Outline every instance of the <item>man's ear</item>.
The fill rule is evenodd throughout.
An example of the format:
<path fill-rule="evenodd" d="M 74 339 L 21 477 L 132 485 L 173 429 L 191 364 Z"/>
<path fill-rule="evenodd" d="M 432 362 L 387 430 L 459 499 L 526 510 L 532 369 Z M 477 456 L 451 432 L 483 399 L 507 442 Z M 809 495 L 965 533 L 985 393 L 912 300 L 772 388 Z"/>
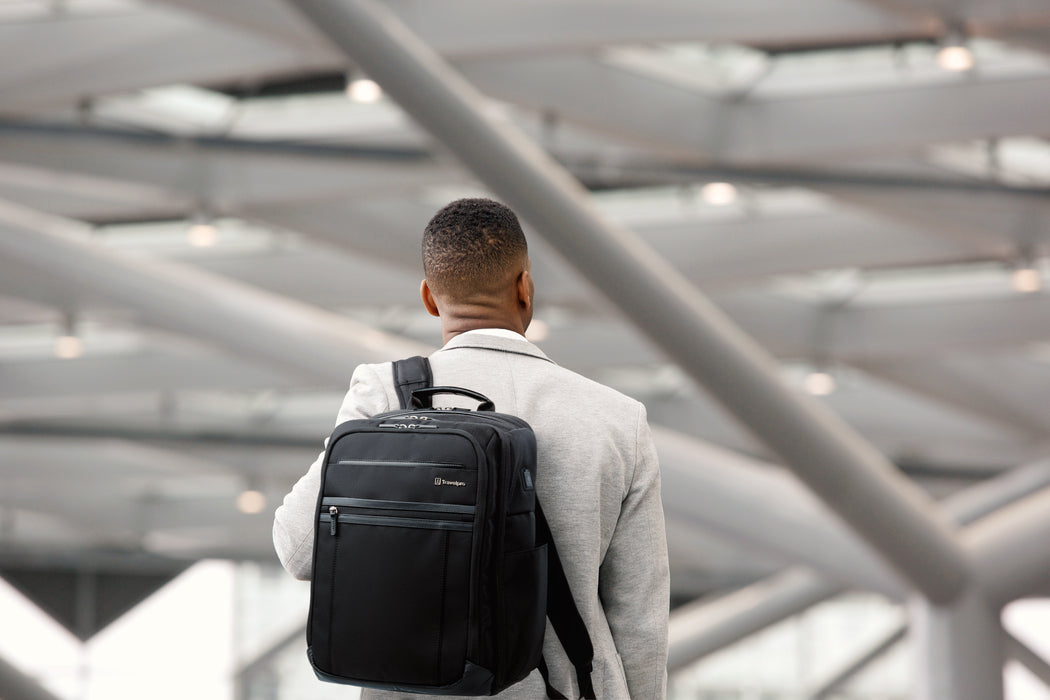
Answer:
<path fill-rule="evenodd" d="M 534 284 L 529 270 L 523 270 L 519 275 L 517 279 L 516 285 L 518 301 L 520 307 L 526 310 L 531 308 L 533 302 L 534 290 Z"/>
<path fill-rule="evenodd" d="M 439 309 L 432 293 L 427 283 L 426 278 L 421 282 L 420 293 L 423 304 L 429 314 L 436 317 L 440 317 Z"/>

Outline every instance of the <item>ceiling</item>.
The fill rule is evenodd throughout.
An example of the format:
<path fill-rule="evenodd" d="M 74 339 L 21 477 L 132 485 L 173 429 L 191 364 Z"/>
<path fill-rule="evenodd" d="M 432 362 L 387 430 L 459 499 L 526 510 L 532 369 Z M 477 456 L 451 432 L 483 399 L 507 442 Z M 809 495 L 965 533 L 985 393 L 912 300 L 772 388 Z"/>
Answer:
<path fill-rule="evenodd" d="M 419 234 L 432 213 L 451 199 L 486 189 L 390 101 L 351 99 L 344 88 L 362 75 L 282 0 L 40 0 L 0 0 L 0 567 L 82 566 L 149 573 L 168 563 L 215 556 L 272 561 L 269 512 L 313 459 L 331 426 L 353 366 L 438 346 L 439 328 L 417 303 Z M 936 497 L 1046 455 L 1050 430 L 1050 299 L 1040 285 L 1050 283 L 1050 9 L 1040 0 L 794 0 L 608 2 L 455 0 L 439 3 L 388 0 L 385 4 L 491 100 L 490 107 L 522 128 L 589 188 L 598 211 L 636 232 L 780 361 L 785 382 L 812 392 Z M 543 231 L 529 230 L 538 290 L 534 336 L 552 359 L 645 401 L 667 469 L 728 470 L 741 462 L 768 473 L 771 456 L 545 244 Z M 798 557 L 769 547 L 738 548 L 738 533 L 678 508 L 670 525 L 675 594 L 681 599 L 754 579 Z M 955 31 L 965 34 L 977 64 L 955 73 L 937 65 L 938 44 Z M 239 512 L 236 501 L 247 489 L 263 493 L 268 503 L 259 514 Z"/>

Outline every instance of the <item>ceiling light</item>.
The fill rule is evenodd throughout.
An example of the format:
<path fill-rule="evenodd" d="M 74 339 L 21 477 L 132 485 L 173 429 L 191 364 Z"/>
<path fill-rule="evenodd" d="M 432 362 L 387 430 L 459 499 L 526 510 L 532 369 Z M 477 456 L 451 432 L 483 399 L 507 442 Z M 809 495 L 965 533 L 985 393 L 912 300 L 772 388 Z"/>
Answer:
<path fill-rule="evenodd" d="M 1039 270 L 1030 265 L 1017 268 L 1011 273 L 1011 282 L 1014 289 L 1019 292 L 1024 293 L 1033 293 L 1042 290 L 1042 279 Z"/>
<path fill-rule="evenodd" d="M 248 514 L 259 514 L 265 509 L 267 502 L 266 496 L 260 491 L 253 489 L 248 489 L 239 494 L 236 500 L 236 507 L 241 513 Z"/>
<path fill-rule="evenodd" d="M 942 46 L 937 53 L 936 59 L 939 66 L 946 71 L 959 72 L 963 72 L 971 70 L 975 64 L 975 58 L 973 53 L 970 48 L 961 43 L 961 41 L 953 41 Z"/>
<path fill-rule="evenodd" d="M 383 92 L 379 84 L 374 81 L 369 79 L 360 78 L 351 80 L 348 83 L 346 89 L 347 96 L 352 100 L 359 103 L 373 103 L 379 100 L 382 96 Z"/>
<path fill-rule="evenodd" d="M 803 386 L 806 392 L 815 396 L 826 396 L 834 392 L 836 388 L 836 380 L 830 373 L 823 371 L 815 371 L 807 375 L 803 382 Z"/>
<path fill-rule="evenodd" d="M 191 225 L 187 231 L 187 237 L 191 246 L 196 247 L 212 247 L 218 242 L 219 234 L 219 230 L 213 223 L 207 222 L 199 222 Z"/>
<path fill-rule="evenodd" d="M 73 359 L 81 357 L 83 353 L 83 343 L 81 339 L 74 335 L 64 335 L 57 338 L 54 348 L 54 352 L 55 356 L 61 359 Z"/>
<path fill-rule="evenodd" d="M 711 205 L 720 206 L 731 204 L 736 201 L 738 195 L 738 191 L 736 187 L 730 183 L 722 182 L 713 182 L 705 185 L 700 189 L 700 195 L 704 202 Z"/>
<path fill-rule="evenodd" d="M 73 359 L 81 357 L 83 353 L 83 343 L 76 330 L 77 321 L 74 313 L 70 311 L 64 311 L 62 315 L 61 325 L 62 333 L 56 340 L 54 348 L 54 355 L 61 359 Z"/>

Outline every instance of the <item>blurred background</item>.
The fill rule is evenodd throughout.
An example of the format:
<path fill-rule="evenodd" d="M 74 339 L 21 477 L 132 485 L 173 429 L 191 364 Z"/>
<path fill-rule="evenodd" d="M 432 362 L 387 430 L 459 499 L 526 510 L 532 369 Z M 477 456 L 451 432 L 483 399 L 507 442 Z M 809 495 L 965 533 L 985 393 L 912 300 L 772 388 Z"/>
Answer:
<path fill-rule="evenodd" d="M 306 587 L 281 571 L 269 541 L 273 509 L 320 450 L 357 362 L 389 360 L 440 346 L 440 329 L 418 304 L 419 237 L 430 215 L 453 198 L 493 193 L 301 13 L 284 0 L 0 0 L 0 697 L 4 700 L 105 700 L 136 697 L 257 700 L 355 697 L 355 690 L 316 683 L 305 659 Z M 650 2 L 575 0 L 386 0 L 381 3 L 480 92 L 478 113 L 516 126 L 582 183 L 597 215 L 635 233 L 775 358 L 780 379 L 805 401 L 829 407 L 921 491 L 916 511 L 968 526 L 945 540 L 971 557 L 981 580 L 1016 570 L 994 603 L 1010 636 L 980 652 L 1003 656 L 1006 699 L 1049 698 L 1050 568 L 1045 545 L 1050 441 L 1050 249 L 1050 5 L 1041 0 L 654 0 Z M 622 279 L 587 280 L 547 242 L 547 231 L 529 227 L 538 305 L 530 336 L 553 360 L 644 401 L 661 453 L 672 568 L 672 699 L 935 698 L 921 680 L 939 673 L 916 648 L 912 583 L 851 530 L 850 507 L 820 499 L 606 297 Z M 886 516 L 887 540 L 912 537 Z"/>

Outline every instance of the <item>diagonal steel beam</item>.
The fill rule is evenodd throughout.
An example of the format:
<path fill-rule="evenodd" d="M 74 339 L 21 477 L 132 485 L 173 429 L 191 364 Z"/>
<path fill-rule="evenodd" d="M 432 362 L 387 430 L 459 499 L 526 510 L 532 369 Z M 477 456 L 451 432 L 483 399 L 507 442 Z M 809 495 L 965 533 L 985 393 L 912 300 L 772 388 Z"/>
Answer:
<path fill-rule="evenodd" d="M 839 585 L 850 585 L 898 598 L 907 594 L 908 586 L 850 530 L 789 472 L 673 431 L 655 428 L 653 432 L 661 463 L 664 509 L 667 517 L 726 537 L 782 562 L 808 565 Z"/>
<path fill-rule="evenodd" d="M 796 567 L 713 601 L 699 601 L 674 611 L 670 619 L 671 640 L 668 657 L 675 662 L 672 671 L 699 660 L 703 656 L 730 645 L 759 630 L 768 627 L 845 591 L 843 586 L 803 567 Z M 939 504 L 942 511 L 962 525 L 978 526 L 973 524 L 1045 488 L 1050 486 L 1050 459 L 1021 466 L 988 481 L 952 494 Z M 736 613 L 747 610 L 744 618 L 737 620 Z"/>
<path fill-rule="evenodd" d="M 381 361 L 393 355 L 414 355 L 426 347 L 382 332 L 347 318 L 190 267 L 123 253 L 91 240 L 89 228 L 78 222 L 38 212 L 13 203 L 0 201 L 0 253 L 44 274 L 60 276 L 75 283 L 88 294 L 137 311 L 144 323 L 204 339 L 237 355 L 250 357 L 286 370 L 311 381 L 345 381 L 359 361 Z"/>
<path fill-rule="evenodd" d="M 867 644 L 860 654 L 852 658 L 831 673 L 828 678 L 809 694 L 810 700 L 825 700 L 832 693 L 873 662 L 880 658 L 897 644 L 904 639 L 907 634 L 907 625 L 902 623 L 881 634 L 875 639 Z"/>
<path fill-rule="evenodd" d="M 875 660 L 879 658 L 907 636 L 907 624 L 901 624 L 880 636 L 860 655 L 831 675 L 817 688 L 810 695 L 811 700 L 823 700 Z M 1005 636 L 1005 649 L 1006 655 L 1021 664 L 1046 685 L 1050 687 L 1050 663 L 1008 631 Z"/>
<path fill-rule="evenodd" d="M 1007 631 L 1005 644 L 1007 654 L 1012 658 L 1026 667 L 1029 671 L 1043 682 L 1046 686 L 1050 687 L 1050 662 L 1012 634 Z"/>
<path fill-rule="evenodd" d="M 672 673 L 687 667 L 701 658 L 766 628 L 771 624 L 796 614 L 842 591 L 842 585 L 830 582 L 798 566 L 719 598 L 712 602 L 703 600 L 688 604 L 674 611 L 670 619 L 668 671 Z"/>
<path fill-rule="evenodd" d="M 60 700 L 57 696 L 48 691 L 35 680 L 28 676 L 0 656 L 0 696 L 5 700 Z"/>
<path fill-rule="evenodd" d="M 1050 538 L 1050 487 L 1032 495 L 1008 508 L 987 518 L 964 533 L 965 546 L 975 565 L 977 575 L 984 585 L 992 602 L 999 605 L 1036 593 L 1045 587 L 1050 579 L 1050 547 L 1046 546 Z"/>
<path fill-rule="evenodd" d="M 932 502 L 888 463 L 886 459 L 829 410 L 787 388 L 777 375 L 773 359 L 733 324 L 672 267 L 628 231 L 600 217 L 581 185 L 508 122 L 484 110 L 484 98 L 387 10 L 374 2 L 293 1 L 349 58 L 365 68 L 409 114 L 454 152 L 476 175 L 531 222 L 570 263 L 695 379 L 705 386 L 788 463 L 795 472 L 931 601 L 948 602 L 961 593 L 969 576 L 967 564 L 948 524 L 932 512 Z"/>

